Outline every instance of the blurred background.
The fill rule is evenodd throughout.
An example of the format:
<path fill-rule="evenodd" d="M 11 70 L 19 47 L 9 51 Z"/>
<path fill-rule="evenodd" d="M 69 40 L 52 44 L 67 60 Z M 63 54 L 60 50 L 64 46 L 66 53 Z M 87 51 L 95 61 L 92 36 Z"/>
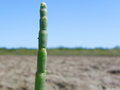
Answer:
<path fill-rule="evenodd" d="M 39 15 L 40 5 L 41 2 L 46 2 L 48 6 L 48 47 L 47 51 L 48 51 L 47 73 L 46 86 L 46 90 L 106 90 L 119 90 L 120 88 L 120 44 L 119 40 L 120 36 L 120 25 L 119 27 L 120 19 L 120 1 L 118 0 L 76 0 L 72 1 L 68 0 L 58 0 L 60 1 L 54 0 L 53 1 L 47 0 L 22 0 L 18 1 L 14 0 L 1 0 L 0 3 L 0 90 L 34 90 L 34 81 L 36 69 L 36 63 L 37 57 L 36 59 L 38 44 L 39 21 L 40 17 Z"/>

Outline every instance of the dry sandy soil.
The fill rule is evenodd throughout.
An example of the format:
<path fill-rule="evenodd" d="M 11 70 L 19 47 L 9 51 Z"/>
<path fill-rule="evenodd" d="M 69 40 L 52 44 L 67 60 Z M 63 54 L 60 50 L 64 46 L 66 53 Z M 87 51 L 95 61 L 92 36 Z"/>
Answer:
<path fill-rule="evenodd" d="M 47 68 L 47 72 L 46 89 L 44 90 L 120 90 L 120 57 L 115 57 L 89 56 L 48 56 Z M 34 81 L 36 69 L 36 56 L 9 56 L 1 55 L 0 58 L 0 90 L 34 90 Z"/>

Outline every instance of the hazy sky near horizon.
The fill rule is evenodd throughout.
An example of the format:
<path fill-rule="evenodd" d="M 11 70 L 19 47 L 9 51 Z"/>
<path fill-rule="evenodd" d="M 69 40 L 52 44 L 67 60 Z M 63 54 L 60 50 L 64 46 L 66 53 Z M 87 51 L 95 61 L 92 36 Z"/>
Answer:
<path fill-rule="evenodd" d="M 105 47 L 110 48 L 119 45 L 120 47 L 120 0 L 1 0 L 0 3 L 0 47 L 14 48 L 18 47 L 37 48 L 38 46 L 37 37 L 38 39 L 39 23 L 39 11 L 40 3 L 42 2 L 46 2 L 48 6 L 48 18 L 49 22 L 48 27 L 48 47 L 57 47 L 61 46 L 70 47 L 86 47 L 90 48 L 99 47 Z"/>

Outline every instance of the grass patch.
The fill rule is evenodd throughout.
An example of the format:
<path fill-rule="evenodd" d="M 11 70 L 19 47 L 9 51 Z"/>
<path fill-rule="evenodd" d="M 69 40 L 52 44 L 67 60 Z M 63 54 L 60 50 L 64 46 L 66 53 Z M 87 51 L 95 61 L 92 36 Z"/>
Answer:
<path fill-rule="evenodd" d="M 71 48 L 73 49 L 65 48 L 56 48 L 52 49 L 47 49 L 48 55 L 79 55 L 83 56 L 81 55 L 86 56 L 84 55 L 89 56 L 120 56 L 120 49 L 119 48 L 115 49 L 117 48 L 110 49 L 106 49 L 98 48 L 92 49 L 78 48 Z M 0 48 L 0 55 L 37 55 L 37 49 L 32 49 L 22 48 L 12 49 Z"/>

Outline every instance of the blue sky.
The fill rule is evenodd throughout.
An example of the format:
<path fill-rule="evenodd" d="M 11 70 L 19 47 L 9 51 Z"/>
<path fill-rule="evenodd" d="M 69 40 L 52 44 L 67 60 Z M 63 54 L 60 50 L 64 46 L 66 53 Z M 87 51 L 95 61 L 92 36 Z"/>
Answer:
<path fill-rule="evenodd" d="M 48 31 L 48 48 L 55 47 L 63 46 L 68 47 L 86 47 L 90 48 L 99 47 L 103 47 L 112 48 L 112 47 L 120 45 L 120 0 L 51 0 L 1 0 L 0 3 L 0 47 L 14 48 L 21 47 L 33 48 L 37 48 L 38 43 L 37 40 L 39 28 L 39 7 L 41 2 L 46 2 L 48 6 L 48 16 L 49 20 Z"/>

